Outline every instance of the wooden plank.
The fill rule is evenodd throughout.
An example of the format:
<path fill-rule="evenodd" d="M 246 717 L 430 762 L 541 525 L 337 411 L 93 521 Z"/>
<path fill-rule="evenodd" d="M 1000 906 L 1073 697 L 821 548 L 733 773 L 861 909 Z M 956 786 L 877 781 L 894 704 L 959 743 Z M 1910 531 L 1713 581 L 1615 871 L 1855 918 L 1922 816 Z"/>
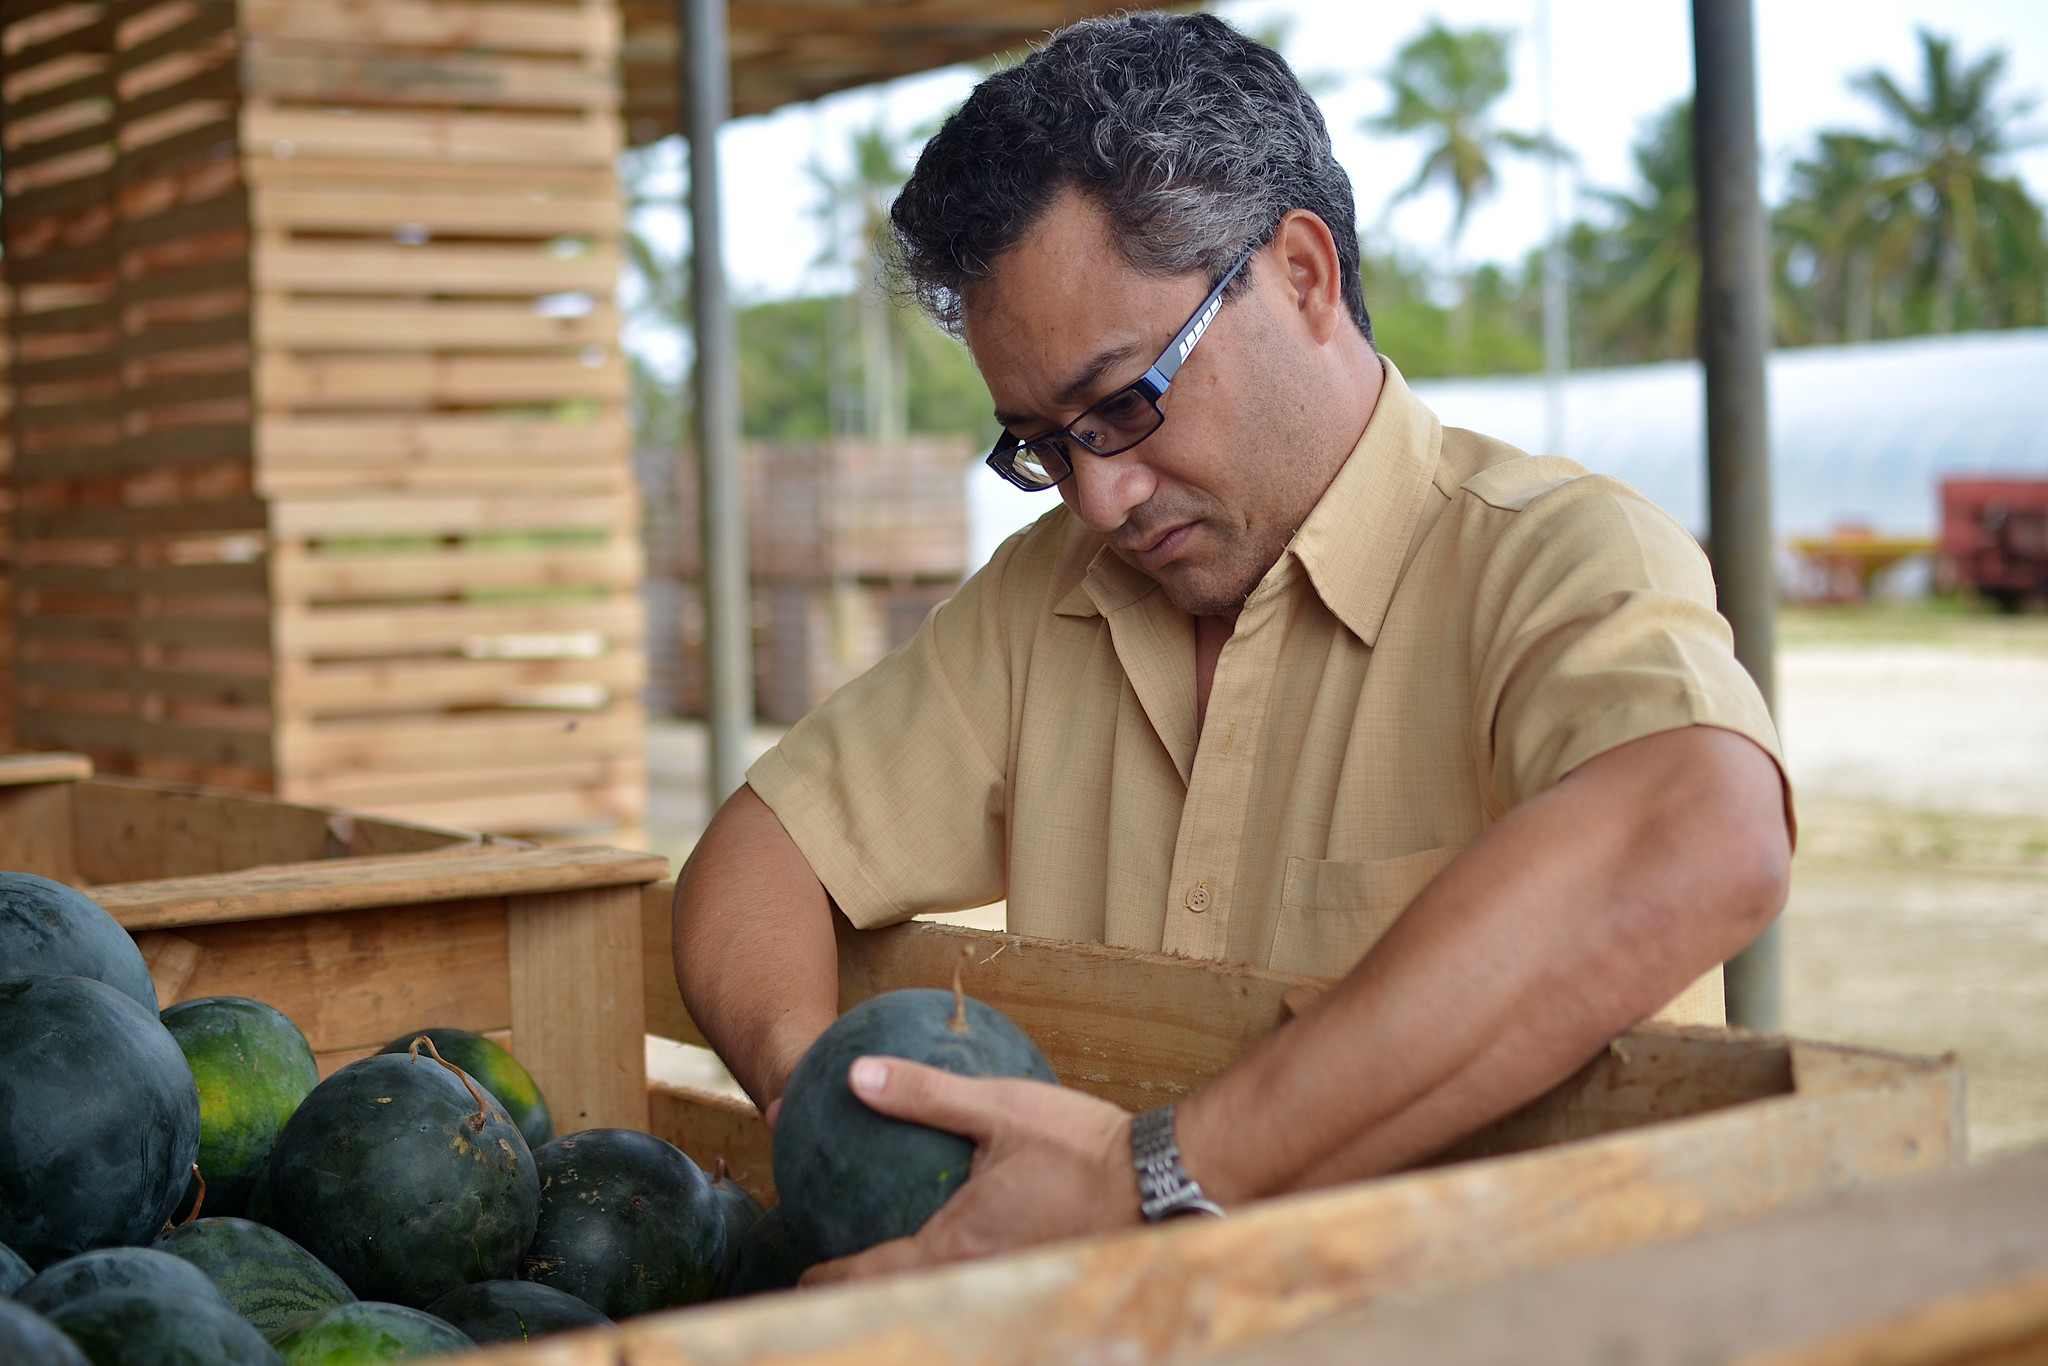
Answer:
<path fill-rule="evenodd" d="M 454 651 L 490 656 L 490 641 L 524 637 L 566 641 L 553 651 L 540 642 L 501 653 L 576 657 L 600 653 L 609 645 L 636 645 L 643 634 L 643 611 L 638 601 L 621 594 L 512 606 L 488 604 L 362 607 L 291 608 L 281 604 L 272 637 L 277 655 L 289 659 L 386 656 L 399 652 L 423 654 Z"/>
<path fill-rule="evenodd" d="M 593 786 L 571 786 L 514 793 L 483 786 L 469 793 L 432 800 L 380 800 L 365 805 L 378 814 L 408 820 L 433 821 L 482 830 L 548 838 L 606 839 L 632 845 L 645 842 L 636 828 L 645 811 L 645 784 L 636 782 Z"/>
<path fill-rule="evenodd" d="M 468 798 L 479 792 L 558 792 L 594 788 L 607 789 L 624 783 L 644 788 L 644 757 L 637 751 L 609 755 L 585 755 L 535 762 L 517 753 L 477 756 L 467 764 L 411 773 L 350 770 L 281 775 L 279 792 L 290 800 L 323 802 L 358 810 Z"/>
<path fill-rule="evenodd" d="M 244 30 L 254 37 L 352 45 L 373 49 L 408 47 L 465 51 L 540 52 L 605 57 L 614 51 L 617 40 L 617 18 L 604 7 L 475 2 L 460 0 L 380 0 L 372 6 L 341 0 L 243 0 L 240 8 Z"/>
<path fill-rule="evenodd" d="M 275 503 L 271 508 L 271 529 L 278 538 L 432 536 L 538 531 L 604 530 L 631 525 L 636 512 L 635 499 L 611 497 L 555 499 L 477 495 L 462 497 L 394 500 L 381 497 L 313 499 Z"/>
<path fill-rule="evenodd" d="M 643 942 L 646 947 L 643 982 L 646 1026 L 650 1034 L 702 1047 L 712 1046 L 692 1020 L 679 992 L 672 955 L 672 912 L 675 883 L 669 880 L 643 888 Z"/>
<path fill-rule="evenodd" d="M 0 787 L 75 781 L 93 777 L 93 767 L 90 759 L 83 755 L 63 752 L 15 753 L 0 753 Z"/>
<path fill-rule="evenodd" d="M 732 1179 L 767 1206 L 776 1200 L 772 1160 L 771 1134 L 752 1105 L 743 1099 L 695 1087 L 652 1082 L 649 1086 L 649 1132 L 680 1147 L 707 1171 L 719 1157 L 727 1162 Z"/>
<path fill-rule="evenodd" d="M 609 295 L 620 277 L 620 256 L 610 242 L 597 241 L 577 255 L 558 255 L 538 246 L 449 245 L 429 242 L 415 247 L 387 242 L 278 240 L 251 254 L 250 283 L 259 291 L 307 291 L 316 293 L 393 295 L 445 293 L 531 297 L 566 292 L 591 292 Z"/>
<path fill-rule="evenodd" d="M 913 1275 L 630 1322 L 615 1336 L 562 1342 L 547 1358 L 555 1366 L 608 1366 L 622 1360 L 707 1364 L 771 1359 L 779 1366 L 973 1362 L 991 1366 L 1101 1359 L 1147 1366 L 1267 1340 L 1376 1299 L 1427 1289 L 1472 1285 L 1531 1269 L 1589 1260 L 1616 1248 L 1666 1242 L 1739 1224 L 1765 1212 L 1887 1178 L 1947 1167 L 1959 1153 L 1948 1119 L 1959 1077 L 1951 1068 L 1901 1066 L 1894 1084 L 1813 1097 L 1785 1096 L 1531 1153 L 1406 1174 L 1248 1206 L 1224 1221 L 1188 1221 Z M 467 1359 L 479 1365 L 523 1359 L 502 1350 Z"/>
<path fill-rule="evenodd" d="M 260 155 L 263 148 L 282 159 L 303 156 L 323 158 L 468 163 L 507 166 L 566 164 L 586 166 L 609 165 L 623 148 L 617 121 L 608 115 L 573 118 L 507 114 L 390 113 L 361 111 L 337 114 L 249 104 L 242 113 L 242 142 Z"/>
<path fill-rule="evenodd" d="M 420 163 L 311 157 L 297 151 L 290 159 L 259 156 L 246 159 L 241 168 L 244 180 L 257 191 L 358 189 L 368 195 L 441 194 L 473 194 L 490 200 L 531 195 L 537 201 L 556 198 L 581 201 L 615 199 L 619 189 L 614 167 L 565 165 L 509 167 L 484 164 Z"/>
<path fill-rule="evenodd" d="M 67 883 L 78 881 L 71 801 L 73 782 L 54 779 L 0 786 L 0 869 L 36 875 Z"/>
<path fill-rule="evenodd" d="M 292 670 L 279 685 L 280 712 L 296 718 L 414 712 L 451 707 L 511 706 L 539 700 L 571 690 L 589 691 L 605 698 L 638 687 L 645 675 L 645 658 L 637 651 L 620 649 L 593 660 L 500 660 L 390 661 L 356 665 L 321 665 Z"/>
<path fill-rule="evenodd" d="M 199 947 L 196 963 L 177 999 L 217 995 L 245 995 L 274 1005 L 299 1025 L 316 1051 L 375 1048 L 411 1030 L 442 1025 L 482 1032 L 506 1028 L 511 1022 L 506 904 L 498 897 L 440 900 L 427 915 L 402 895 L 385 904 L 338 912 L 181 927 L 176 936 Z"/>
<path fill-rule="evenodd" d="M 628 452 L 624 423 L 613 420 L 584 421 L 447 414 L 295 416 L 261 414 L 256 421 L 256 450 L 263 465 L 284 468 L 329 468 L 353 460 L 369 470 L 417 465 L 443 465 L 471 470 L 509 468 L 567 460 L 625 463 Z"/>
<path fill-rule="evenodd" d="M 612 304 L 594 302 L 589 312 L 573 317 L 545 316 L 533 302 L 365 300 L 310 299 L 268 292 L 256 299 L 254 329 L 256 340 L 265 347 L 294 347 L 326 351 L 412 351 L 432 347 L 488 351 L 578 348 L 590 345 L 617 346 L 620 316 Z"/>
<path fill-rule="evenodd" d="M 615 75 L 603 65 L 490 55 L 391 53 L 374 50 L 307 50 L 253 36 L 245 44 L 241 67 L 246 92 L 256 96 L 349 105 L 454 106 L 615 110 L 619 99 Z"/>
<path fill-rule="evenodd" d="M 509 935 L 512 1029 L 521 1042 L 521 1059 L 549 1101 L 558 1134 L 599 1127 L 646 1128 L 649 1117 L 641 985 L 640 889 L 633 885 L 611 885 L 584 890 L 507 897 L 506 910 Z"/>
<path fill-rule="evenodd" d="M 554 403 L 582 399 L 620 403 L 627 395 L 628 379 L 623 361 L 613 348 L 595 347 L 590 359 L 573 356 L 446 356 L 425 352 L 404 356 L 266 354 L 255 369 L 255 398 L 265 407 L 384 408 Z"/>
<path fill-rule="evenodd" d="M 578 891 L 656 881 L 666 874 L 667 861 L 657 856 L 601 847 L 510 849 L 487 845 L 424 853 L 322 860 L 315 863 L 251 868 L 236 872 L 95 887 L 94 897 L 130 931 L 313 915 L 332 910 L 459 901 L 482 897 Z"/>
<path fill-rule="evenodd" d="M 1626 1251 L 1584 1264 L 1518 1276 L 1480 1288 L 1369 1307 L 1217 1360 L 1236 1366 L 1394 1361 L 1424 1366 L 1499 1366 L 1527 1362 L 1628 1362 L 1635 1366 L 1689 1366 L 1707 1361 L 1782 1366 L 1903 1366 L 1909 1363 L 2039 1361 L 2048 1341 L 2048 1149 L 2037 1149 L 1971 1168 L 1917 1177 L 1818 1204 L 1773 1212 L 1754 1222 L 1672 1245 Z"/>
<path fill-rule="evenodd" d="M 458 832 L 372 820 L 322 808 L 296 805 L 265 797 L 193 790 L 139 779 L 104 778 L 78 785 L 76 798 L 80 874 L 91 883 L 126 883 L 217 874 L 251 867 L 333 858 L 413 853 L 476 844 L 475 837 Z"/>
<path fill-rule="evenodd" d="M 640 554 L 636 545 L 622 537 L 591 547 L 504 550 L 456 548 L 438 552 L 376 555 L 306 555 L 289 546 L 274 558 L 271 583 L 280 601 L 303 602 L 445 597 L 484 592 L 521 592 L 594 587 L 624 590 L 640 582 Z"/>

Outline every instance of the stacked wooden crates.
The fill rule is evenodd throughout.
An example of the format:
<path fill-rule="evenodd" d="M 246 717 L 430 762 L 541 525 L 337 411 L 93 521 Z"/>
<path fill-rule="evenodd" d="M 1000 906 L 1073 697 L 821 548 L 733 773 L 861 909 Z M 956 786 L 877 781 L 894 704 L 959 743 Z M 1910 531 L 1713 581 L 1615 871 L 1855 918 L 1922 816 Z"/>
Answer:
<path fill-rule="evenodd" d="M 749 443 L 743 453 L 748 509 L 757 716 L 772 725 L 791 723 L 912 636 L 930 610 L 953 592 L 968 569 L 967 470 L 976 452 L 963 438 L 919 435 L 892 442 L 844 439 L 805 445 Z M 702 635 L 694 456 L 685 451 L 679 461 L 660 453 L 643 456 L 643 488 L 677 512 L 650 518 L 648 603 L 657 617 L 650 636 L 658 703 L 681 715 L 702 714 Z"/>
<path fill-rule="evenodd" d="M 635 827 L 644 801 L 637 521 L 617 338 L 617 14 L 609 0 L 24 0 L 3 12 L 6 271 L 15 289 L 21 742 L 88 751 L 104 770 L 208 782 L 467 828 L 540 834 Z"/>

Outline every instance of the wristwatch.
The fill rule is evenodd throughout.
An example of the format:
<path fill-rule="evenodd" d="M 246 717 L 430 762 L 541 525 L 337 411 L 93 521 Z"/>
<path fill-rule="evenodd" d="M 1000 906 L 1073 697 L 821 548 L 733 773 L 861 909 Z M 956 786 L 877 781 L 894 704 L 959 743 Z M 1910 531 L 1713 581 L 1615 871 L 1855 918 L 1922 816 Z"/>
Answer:
<path fill-rule="evenodd" d="M 1206 1196 L 1197 1182 L 1185 1170 L 1173 1130 L 1175 1105 L 1167 1104 L 1139 1114 L 1132 1121 L 1131 1140 L 1138 1187 L 1141 1199 L 1140 1211 L 1146 1222 L 1157 1222 L 1184 1214 L 1199 1214 L 1221 1218 L 1226 1212 Z"/>

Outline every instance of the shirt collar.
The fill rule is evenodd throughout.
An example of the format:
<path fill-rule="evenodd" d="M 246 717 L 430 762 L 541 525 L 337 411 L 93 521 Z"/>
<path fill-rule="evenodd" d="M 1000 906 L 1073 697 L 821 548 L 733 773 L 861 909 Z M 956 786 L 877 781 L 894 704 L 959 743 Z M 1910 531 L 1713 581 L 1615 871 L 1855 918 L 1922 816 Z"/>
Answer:
<path fill-rule="evenodd" d="M 1443 431 L 1435 415 L 1413 393 L 1393 363 L 1383 359 L 1384 379 L 1380 396 L 1360 440 L 1290 544 L 1287 553 L 1299 560 L 1326 606 L 1367 646 L 1374 644 L 1402 572 L 1439 461 Z"/>
<path fill-rule="evenodd" d="M 1367 646 L 1374 644 L 1406 560 L 1415 527 L 1437 468 L 1443 429 L 1434 414 L 1414 395 L 1393 363 L 1382 358 L 1385 378 L 1377 404 L 1357 444 L 1266 580 L 1270 582 L 1288 572 L 1287 557 L 1298 559 L 1323 603 Z M 1076 583 L 1057 600 L 1054 612 L 1066 616 L 1106 615 L 1136 602 L 1158 588 L 1157 582 L 1125 562 L 1091 533 L 1099 548 Z"/>

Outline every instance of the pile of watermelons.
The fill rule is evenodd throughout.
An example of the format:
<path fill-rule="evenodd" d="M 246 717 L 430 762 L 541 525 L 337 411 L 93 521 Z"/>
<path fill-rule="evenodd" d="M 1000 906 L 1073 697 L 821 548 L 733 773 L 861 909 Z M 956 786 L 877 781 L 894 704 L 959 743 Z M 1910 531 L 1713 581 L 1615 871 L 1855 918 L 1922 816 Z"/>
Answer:
<path fill-rule="evenodd" d="M 849 1062 L 866 1052 L 904 1055 L 967 1074 L 1054 1079 L 1042 1055 L 1004 1016 L 953 991 L 889 992 L 849 1011 L 804 1057 L 785 1092 L 773 1160 L 782 1202 L 767 1212 L 720 1170 L 710 1177 L 673 1145 L 635 1130 L 588 1130 L 559 1137 L 532 1077 L 497 1043 L 457 1029 L 424 1028 L 321 1079 L 306 1036 L 277 1009 L 243 997 L 182 1001 L 162 1011 L 135 942 L 85 894 L 43 878 L 0 871 L 0 1362 L 12 1366 L 159 1366 L 386 1362 L 520 1340 L 710 1299 L 788 1287 L 812 1264 L 914 1232 L 966 1178 L 973 1150 L 967 1139 L 875 1115 L 845 1085 Z"/>

